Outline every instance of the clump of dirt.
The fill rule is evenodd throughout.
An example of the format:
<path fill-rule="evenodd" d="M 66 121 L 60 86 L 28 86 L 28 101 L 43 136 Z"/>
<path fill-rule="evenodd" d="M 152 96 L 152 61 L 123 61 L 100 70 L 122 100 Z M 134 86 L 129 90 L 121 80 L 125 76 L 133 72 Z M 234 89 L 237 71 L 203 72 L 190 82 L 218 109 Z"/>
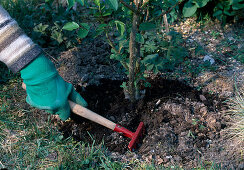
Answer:
<path fill-rule="evenodd" d="M 130 104 L 130 102 L 124 99 L 123 91 L 119 86 L 122 82 L 105 79 L 101 81 L 99 86 L 93 85 L 86 87 L 76 87 L 81 94 L 89 103 L 89 109 L 133 131 L 135 131 L 140 121 L 143 121 L 146 127 L 146 133 L 141 144 L 133 158 L 141 159 L 149 162 L 154 158 L 158 164 L 170 165 L 174 164 L 189 168 L 196 167 L 202 161 L 204 165 L 214 160 L 217 163 L 222 163 L 222 167 L 238 167 L 239 160 L 226 155 L 225 146 L 219 142 L 222 140 L 221 132 L 227 125 L 226 121 L 220 111 L 226 110 L 226 106 L 221 103 L 225 100 L 212 95 L 198 91 L 182 82 L 175 80 L 167 80 L 157 76 L 155 79 L 149 81 L 152 85 L 147 90 L 145 98 L 138 102 L 134 109 Z M 128 160 L 132 159 L 127 148 L 130 139 L 122 136 L 108 129 L 88 120 L 72 115 L 72 121 L 66 122 L 59 126 L 66 136 L 72 136 L 79 140 L 87 141 L 91 143 L 95 140 L 98 144 L 103 142 L 110 152 L 118 155 L 113 159 Z"/>
<path fill-rule="evenodd" d="M 109 58 L 111 49 L 109 45 L 102 39 L 95 39 L 93 40 L 82 43 L 82 48 L 74 48 L 68 51 L 62 53 L 57 62 L 55 62 L 58 69 L 60 75 L 67 81 L 73 84 L 76 84 L 81 86 L 98 85 L 101 79 L 122 80 L 126 77 L 121 71 L 121 67 L 118 63 L 118 61 L 112 60 Z"/>

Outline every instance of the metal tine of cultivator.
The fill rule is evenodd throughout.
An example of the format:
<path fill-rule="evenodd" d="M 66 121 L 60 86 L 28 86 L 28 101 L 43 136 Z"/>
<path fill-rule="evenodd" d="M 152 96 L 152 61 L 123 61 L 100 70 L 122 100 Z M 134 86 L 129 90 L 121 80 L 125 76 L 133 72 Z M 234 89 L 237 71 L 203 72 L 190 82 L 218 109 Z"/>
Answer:
<path fill-rule="evenodd" d="M 145 130 L 144 124 L 145 123 L 141 122 L 140 123 L 135 133 L 134 133 L 123 127 L 117 124 L 116 123 L 116 127 L 114 129 L 115 132 L 121 133 L 125 136 L 131 138 L 131 140 L 128 146 L 128 147 L 130 151 L 134 151 L 135 150 L 137 145 L 144 134 Z"/>
<path fill-rule="evenodd" d="M 139 143 L 145 132 L 145 129 L 143 121 L 142 123 L 141 121 L 137 129 L 132 138 L 132 139 L 129 144 L 128 147 L 130 151 L 134 151 L 138 143 Z"/>

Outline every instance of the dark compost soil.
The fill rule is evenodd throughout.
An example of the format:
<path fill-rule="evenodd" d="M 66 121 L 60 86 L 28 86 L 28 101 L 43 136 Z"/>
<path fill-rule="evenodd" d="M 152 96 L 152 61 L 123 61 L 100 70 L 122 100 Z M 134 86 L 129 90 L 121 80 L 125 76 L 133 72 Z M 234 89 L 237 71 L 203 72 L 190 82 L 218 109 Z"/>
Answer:
<path fill-rule="evenodd" d="M 143 121 L 146 127 L 146 133 L 142 142 L 136 153 L 139 158 L 148 161 L 155 159 L 157 163 L 166 165 L 174 164 L 192 168 L 198 165 L 200 161 L 206 161 L 214 161 L 223 163 L 223 167 L 237 167 L 240 162 L 234 158 L 227 157 L 223 147 L 219 142 L 221 135 L 220 131 L 227 126 L 225 118 L 220 114 L 222 110 L 226 110 L 226 107 L 222 103 L 224 99 L 220 99 L 207 93 L 203 93 L 194 89 L 182 82 L 175 80 L 168 80 L 159 77 L 149 80 L 152 86 L 147 89 L 145 98 L 137 103 L 134 110 L 128 101 L 124 99 L 122 88 L 120 88 L 121 81 L 117 81 L 105 79 L 101 80 L 100 86 L 93 85 L 86 87 L 85 90 L 80 87 L 76 88 L 87 101 L 89 105 L 89 109 L 133 131 L 135 131 L 140 121 Z M 104 127 L 85 119 L 72 115 L 72 121 L 63 123 L 60 128 L 67 137 L 71 135 L 78 140 L 86 141 L 92 143 L 94 138 L 97 144 L 103 142 L 110 152 L 117 152 L 121 155 L 125 155 L 129 149 L 127 147 L 130 140 Z"/>

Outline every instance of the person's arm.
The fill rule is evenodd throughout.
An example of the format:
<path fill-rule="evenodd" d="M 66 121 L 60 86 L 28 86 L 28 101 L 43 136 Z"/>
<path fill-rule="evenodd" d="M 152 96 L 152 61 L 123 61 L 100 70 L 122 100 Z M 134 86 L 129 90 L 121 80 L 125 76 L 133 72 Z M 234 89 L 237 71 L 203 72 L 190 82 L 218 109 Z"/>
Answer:
<path fill-rule="evenodd" d="M 33 43 L 33 42 L 20 28 L 15 20 L 11 18 L 7 11 L 0 5 L 0 61 L 1 61 L 7 65 L 9 69 L 11 69 L 14 73 L 19 71 L 32 61 L 38 56 L 39 56 L 41 52 L 41 48 L 37 45 Z"/>
<path fill-rule="evenodd" d="M 7 11 L 0 6 L 0 61 L 4 62 L 14 73 L 20 71 L 23 81 L 26 85 L 26 89 L 27 93 L 26 101 L 31 105 L 40 109 L 43 109 L 53 114 L 58 114 L 61 119 L 64 120 L 68 119 L 70 115 L 70 109 L 69 105 L 68 100 L 70 100 L 85 107 L 87 106 L 86 101 L 77 93 L 72 85 L 64 81 L 62 77 L 58 73 L 54 65 L 42 52 L 41 48 L 32 41 L 20 28 L 15 20 L 11 18 Z"/>

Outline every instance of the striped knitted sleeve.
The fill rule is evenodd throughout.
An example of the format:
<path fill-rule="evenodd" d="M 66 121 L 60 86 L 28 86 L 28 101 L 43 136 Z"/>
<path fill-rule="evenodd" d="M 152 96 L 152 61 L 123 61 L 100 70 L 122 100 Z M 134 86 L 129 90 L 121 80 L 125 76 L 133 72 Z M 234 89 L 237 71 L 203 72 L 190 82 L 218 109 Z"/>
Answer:
<path fill-rule="evenodd" d="M 41 53 L 41 49 L 38 45 L 34 44 L 30 38 L 22 31 L 15 20 L 11 18 L 7 11 L 0 5 L 0 61 L 1 61 L 7 65 L 9 69 L 11 69 L 14 73 L 19 71 L 32 61 Z"/>

